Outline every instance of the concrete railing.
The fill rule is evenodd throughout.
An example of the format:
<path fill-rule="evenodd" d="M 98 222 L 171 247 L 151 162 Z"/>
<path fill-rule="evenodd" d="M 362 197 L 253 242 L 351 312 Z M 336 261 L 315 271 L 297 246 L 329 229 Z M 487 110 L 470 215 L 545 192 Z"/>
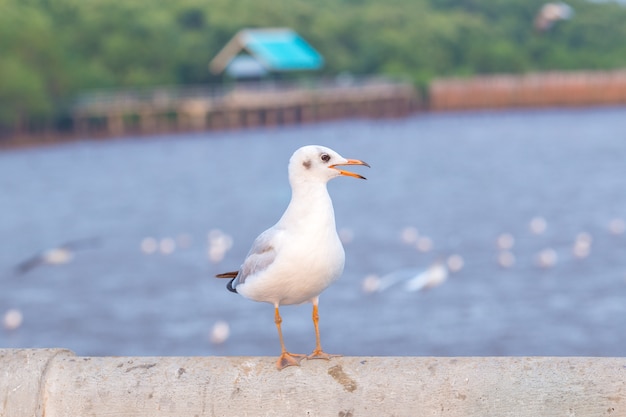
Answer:
<path fill-rule="evenodd" d="M 353 357 L 335 358 L 330 361 L 304 361 L 301 367 L 291 367 L 277 372 L 274 358 L 258 357 L 78 357 L 68 350 L 0 350 L 0 417 L 133 416 L 139 417 L 178 416 L 454 416 L 626 416 L 626 358 L 540 357 Z"/>

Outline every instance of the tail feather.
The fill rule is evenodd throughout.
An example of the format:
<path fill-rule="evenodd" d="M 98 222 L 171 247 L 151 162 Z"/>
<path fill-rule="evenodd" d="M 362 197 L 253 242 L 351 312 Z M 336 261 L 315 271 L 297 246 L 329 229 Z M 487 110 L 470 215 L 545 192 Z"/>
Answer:
<path fill-rule="evenodd" d="M 227 278 L 231 279 L 236 277 L 238 275 L 238 271 L 232 271 L 234 272 L 229 272 L 218 274 L 214 277 L 219 278 Z"/>
<path fill-rule="evenodd" d="M 233 293 L 237 293 L 237 291 L 233 284 L 239 272 L 237 271 L 232 271 L 234 272 L 229 272 L 218 274 L 217 273 L 216 278 L 225 278 L 232 279 L 228 282 L 227 286 L 227 289 Z"/>

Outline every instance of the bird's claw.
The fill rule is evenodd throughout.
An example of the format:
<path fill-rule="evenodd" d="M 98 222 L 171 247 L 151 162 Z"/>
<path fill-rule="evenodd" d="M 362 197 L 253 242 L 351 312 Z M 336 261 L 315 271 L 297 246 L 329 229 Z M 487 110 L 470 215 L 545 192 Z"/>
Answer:
<path fill-rule="evenodd" d="M 306 357 L 306 355 L 300 354 L 295 354 L 287 352 L 283 352 L 276 362 L 276 366 L 279 371 L 287 367 L 292 366 L 300 366 L 300 362 Z"/>
<path fill-rule="evenodd" d="M 311 354 L 306 357 L 308 359 L 320 359 L 329 360 L 332 358 L 336 357 L 340 357 L 343 355 L 339 354 L 329 354 L 325 352 L 324 352 L 320 349 L 315 349 Z"/>

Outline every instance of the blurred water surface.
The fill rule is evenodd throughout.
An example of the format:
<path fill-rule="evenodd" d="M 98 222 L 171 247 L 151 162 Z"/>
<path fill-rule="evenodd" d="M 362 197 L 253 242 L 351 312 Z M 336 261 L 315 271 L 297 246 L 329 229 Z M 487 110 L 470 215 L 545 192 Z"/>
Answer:
<path fill-rule="evenodd" d="M 626 355 L 626 234 L 620 232 L 626 213 L 626 108 L 427 114 L 406 119 L 381 121 L 345 121 L 300 127 L 77 142 L 50 147 L 0 152 L 0 316 L 13 308 L 22 314 L 23 324 L 14 330 L 0 328 L 0 347 L 66 347 L 81 355 L 277 355 L 279 348 L 271 305 L 251 302 L 225 290 L 226 281 L 212 278 L 215 273 L 237 269 L 254 238 L 278 219 L 291 197 L 285 169 L 291 153 L 302 144 L 329 145 L 346 157 L 366 160 L 373 168 L 361 171 L 369 181 L 340 177 L 329 184 L 339 228 L 346 239 L 346 267 L 342 279 L 322 295 L 320 306 L 322 341 L 327 352 L 356 355 Z M 463 267 L 440 285 L 427 291 L 407 291 L 403 281 L 374 294 L 363 290 L 363 284 L 397 271 L 406 279 L 454 253 L 462 257 Z M 291 351 L 307 353 L 315 346 L 310 305 L 282 308 L 286 344 Z M 16 266 L 41 251 L 72 241 L 84 244 L 60 265 L 28 265 L 21 273 Z M 222 343 L 211 343 L 211 330 L 220 322 L 228 323 L 231 335 Z M 209 232 L 215 241 L 221 241 L 223 250 L 208 256 Z M 587 242 L 582 252 L 574 252 L 577 240 Z M 544 267 L 537 264 L 543 250 Z"/>

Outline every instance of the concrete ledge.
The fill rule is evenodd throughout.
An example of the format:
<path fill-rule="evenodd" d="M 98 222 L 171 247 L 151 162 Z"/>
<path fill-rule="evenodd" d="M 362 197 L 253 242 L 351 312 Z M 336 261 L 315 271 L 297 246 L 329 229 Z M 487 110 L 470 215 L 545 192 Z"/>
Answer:
<path fill-rule="evenodd" d="M 172 416 L 431 416 L 603 416 L 626 416 L 626 358 L 542 357 L 471 357 L 449 358 L 414 357 L 348 357 L 322 361 L 303 361 L 303 366 L 276 371 L 274 357 L 78 357 L 66 350 L 0 350 L 0 417 L 44 416 L 48 417 L 116 415 L 143 417 Z"/>

